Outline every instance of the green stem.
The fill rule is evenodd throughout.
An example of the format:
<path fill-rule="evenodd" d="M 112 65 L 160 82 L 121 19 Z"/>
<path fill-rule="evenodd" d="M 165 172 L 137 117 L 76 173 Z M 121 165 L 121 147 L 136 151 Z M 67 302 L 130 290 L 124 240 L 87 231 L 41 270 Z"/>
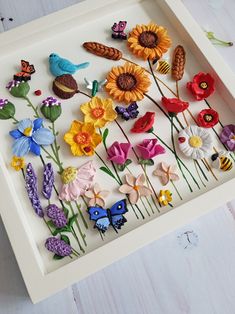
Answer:
<path fill-rule="evenodd" d="M 38 118 L 39 118 L 39 115 L 36 107 L 35 107 L 27 96 L 24 96 L 26 97 L 22 97 L 28 102 L 28 106 L 32 108 L 35 114 L 35 117 Z"/>
<path fill-rule="evenodd" d="M 106 168 L 112 173 L 114 181 L 115 180 L 120 186 L 120 183 L 109 167 L 102 158 L 96 151 L 95 153 L 96 155 Z"/>
<path fill-rule="evenodd" d="M 76 218 L 75 222 L 78 229 L 80 235 L 82 239 L 85 246 L 87 246 L 87 244 L 85 238 L 85 234 L 83 234 L 77 219 Z M 70 202 L 68 202 L 68 204 L 70 208 L 73 215 L 75 215 L 74 209 L 73 208 Z"/>
<path fill-rule="evenodd" d="M 148 215 L 149 217 L 150 215 L 150 213 L 149 213 L 147 208 L 141 196 L 140 199 L 140 200 Z"/>
<path fill-rule="evenodd" d="M 84 253 L 85 253 L 85 251 L 81 245 L 80 241 L 79 240 L 73 227 L 71 227 L 71 231 L 74 237 L 78 244 L 80 250 Z"/>
<path fill-rule="evenodd" d="M 81 210 L 81 207 L 77 202 L 76 200 L 75 203 L 76 206 L 80 216 L 86 229 L 88 229 L 88 225 L 85 219 Z"/>
<path fill-rule="evenodd" d="M 206 187 L 206 186 L 202 179 L 198 170 L 197 166 L 199 166 L 199 162 L 197 165 L 196 160 L 194 160 L 194 163 L 196 171 L 201 182 L 204 187 Z"/>
<path fill-rule="evenodd" d="M 11 116 L 11 118 L 14 122 L 19 123 L 19 119 L 18 121 L 14 116 Z"/>
<path fill-rule="evenodd" d="M 144 165 L 143 169 L 144 167 L 144 172 L 146 179 L 147 185 L 150 189 L 150 185 L 148 180 L 147 179 L 148 175 L 147 177 L 147 172 L 146 165 Z M 159 213 L 160 213 L 160 211 L 152 195 L 151 194 L 151 198 L 152 200 L 154 205 Z M 160 203 L 159 204 L 161 207 Z M 158 198 L 157 199 L 158 201 Z"/>
<path fill-rule="evenodd" d="M 180 199 L 180 200 L 184 200 L 183 199 L 180 193 L 179 192 L 179 191 L 173 181 L 174 180 L 170 180 L 170 181 L 174 188 Z"/>

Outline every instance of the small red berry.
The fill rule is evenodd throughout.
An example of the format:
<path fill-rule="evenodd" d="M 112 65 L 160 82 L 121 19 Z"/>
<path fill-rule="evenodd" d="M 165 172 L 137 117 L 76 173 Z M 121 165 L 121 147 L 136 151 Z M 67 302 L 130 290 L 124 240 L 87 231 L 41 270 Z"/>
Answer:
<path fill-rule="evenodd" d="M 184 137 L 179 137 L 178 139 L 180 143 L 184 143 L 186 140 L 186 138 Z"/>
<path fill-rule="evenodd" d="M 37 96 L 40 96 L 42 94 L 41 90 L 37 90 L 33 93 Z"/>

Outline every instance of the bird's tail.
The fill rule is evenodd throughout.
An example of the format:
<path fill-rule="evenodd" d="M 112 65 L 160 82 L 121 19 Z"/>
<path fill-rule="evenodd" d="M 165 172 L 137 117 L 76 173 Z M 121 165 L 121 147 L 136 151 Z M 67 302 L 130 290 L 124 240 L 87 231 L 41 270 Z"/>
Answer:
<path fill-rule="evenodd" d="M 76 65 L 77 69 L 83 69 L 88 67 L 90 63 L 88 62 L 84 62 L 86 63 L 83 63 Z"/>

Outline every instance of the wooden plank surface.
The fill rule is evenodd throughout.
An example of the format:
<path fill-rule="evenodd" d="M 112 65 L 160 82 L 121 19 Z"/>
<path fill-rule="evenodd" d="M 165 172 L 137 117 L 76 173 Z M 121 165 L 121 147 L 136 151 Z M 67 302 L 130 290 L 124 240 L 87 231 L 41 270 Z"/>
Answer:
<path fill-rule="evenodd" d="M 187 226 L 170 234 L 124 259 L 91 276 L 85 280 L 36 305 L 32 305 L 29 299 L 1 220 L 0 223 L 0 314 L 94 314 L 220 314 L 235 314 L 235 201 L 218 209 Z M 206 29 L 215 31 L 217 36 L 234 42 L 235 0 L 183 0 L 185 4 L 199 24 Z M 0 31 L 5 31 L 34 19 L 78 2 L 77 0 L 14 0 L 8 1 L 0 0 L 0 16 L 5 18 L 0 25 Z M 233 70 L 235 71 L 234 57 L 235 53 L 234 48 L 225 48 L 219 47 L 218 49 Z M 13 21 L 8 20 L 13 17 Z"/>

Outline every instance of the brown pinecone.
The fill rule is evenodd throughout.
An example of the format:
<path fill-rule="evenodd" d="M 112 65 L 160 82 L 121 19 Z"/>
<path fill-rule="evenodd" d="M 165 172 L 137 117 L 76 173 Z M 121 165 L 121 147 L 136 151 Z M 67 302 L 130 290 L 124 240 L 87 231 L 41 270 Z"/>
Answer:
<path fill-rule="evenodd" d="M 120 60 L 122 57 L 122 52 L 119 50 L 115 48 L 106 46 L 102 44 L 95 42 L 87 42 L 83 43 L 83 45 L 84 48 L 91 53 L 96 55 L 102 57 L 113 60 Z"/>
<path fill-rule="evenodd" d="M 181 80 L 183 76 L 186 59 L 186 54 L 184 48 L 180 45 L 179 45 L 175 48 L 174 52 L 172 66 L 172 78 L 177 81 Z"/>

